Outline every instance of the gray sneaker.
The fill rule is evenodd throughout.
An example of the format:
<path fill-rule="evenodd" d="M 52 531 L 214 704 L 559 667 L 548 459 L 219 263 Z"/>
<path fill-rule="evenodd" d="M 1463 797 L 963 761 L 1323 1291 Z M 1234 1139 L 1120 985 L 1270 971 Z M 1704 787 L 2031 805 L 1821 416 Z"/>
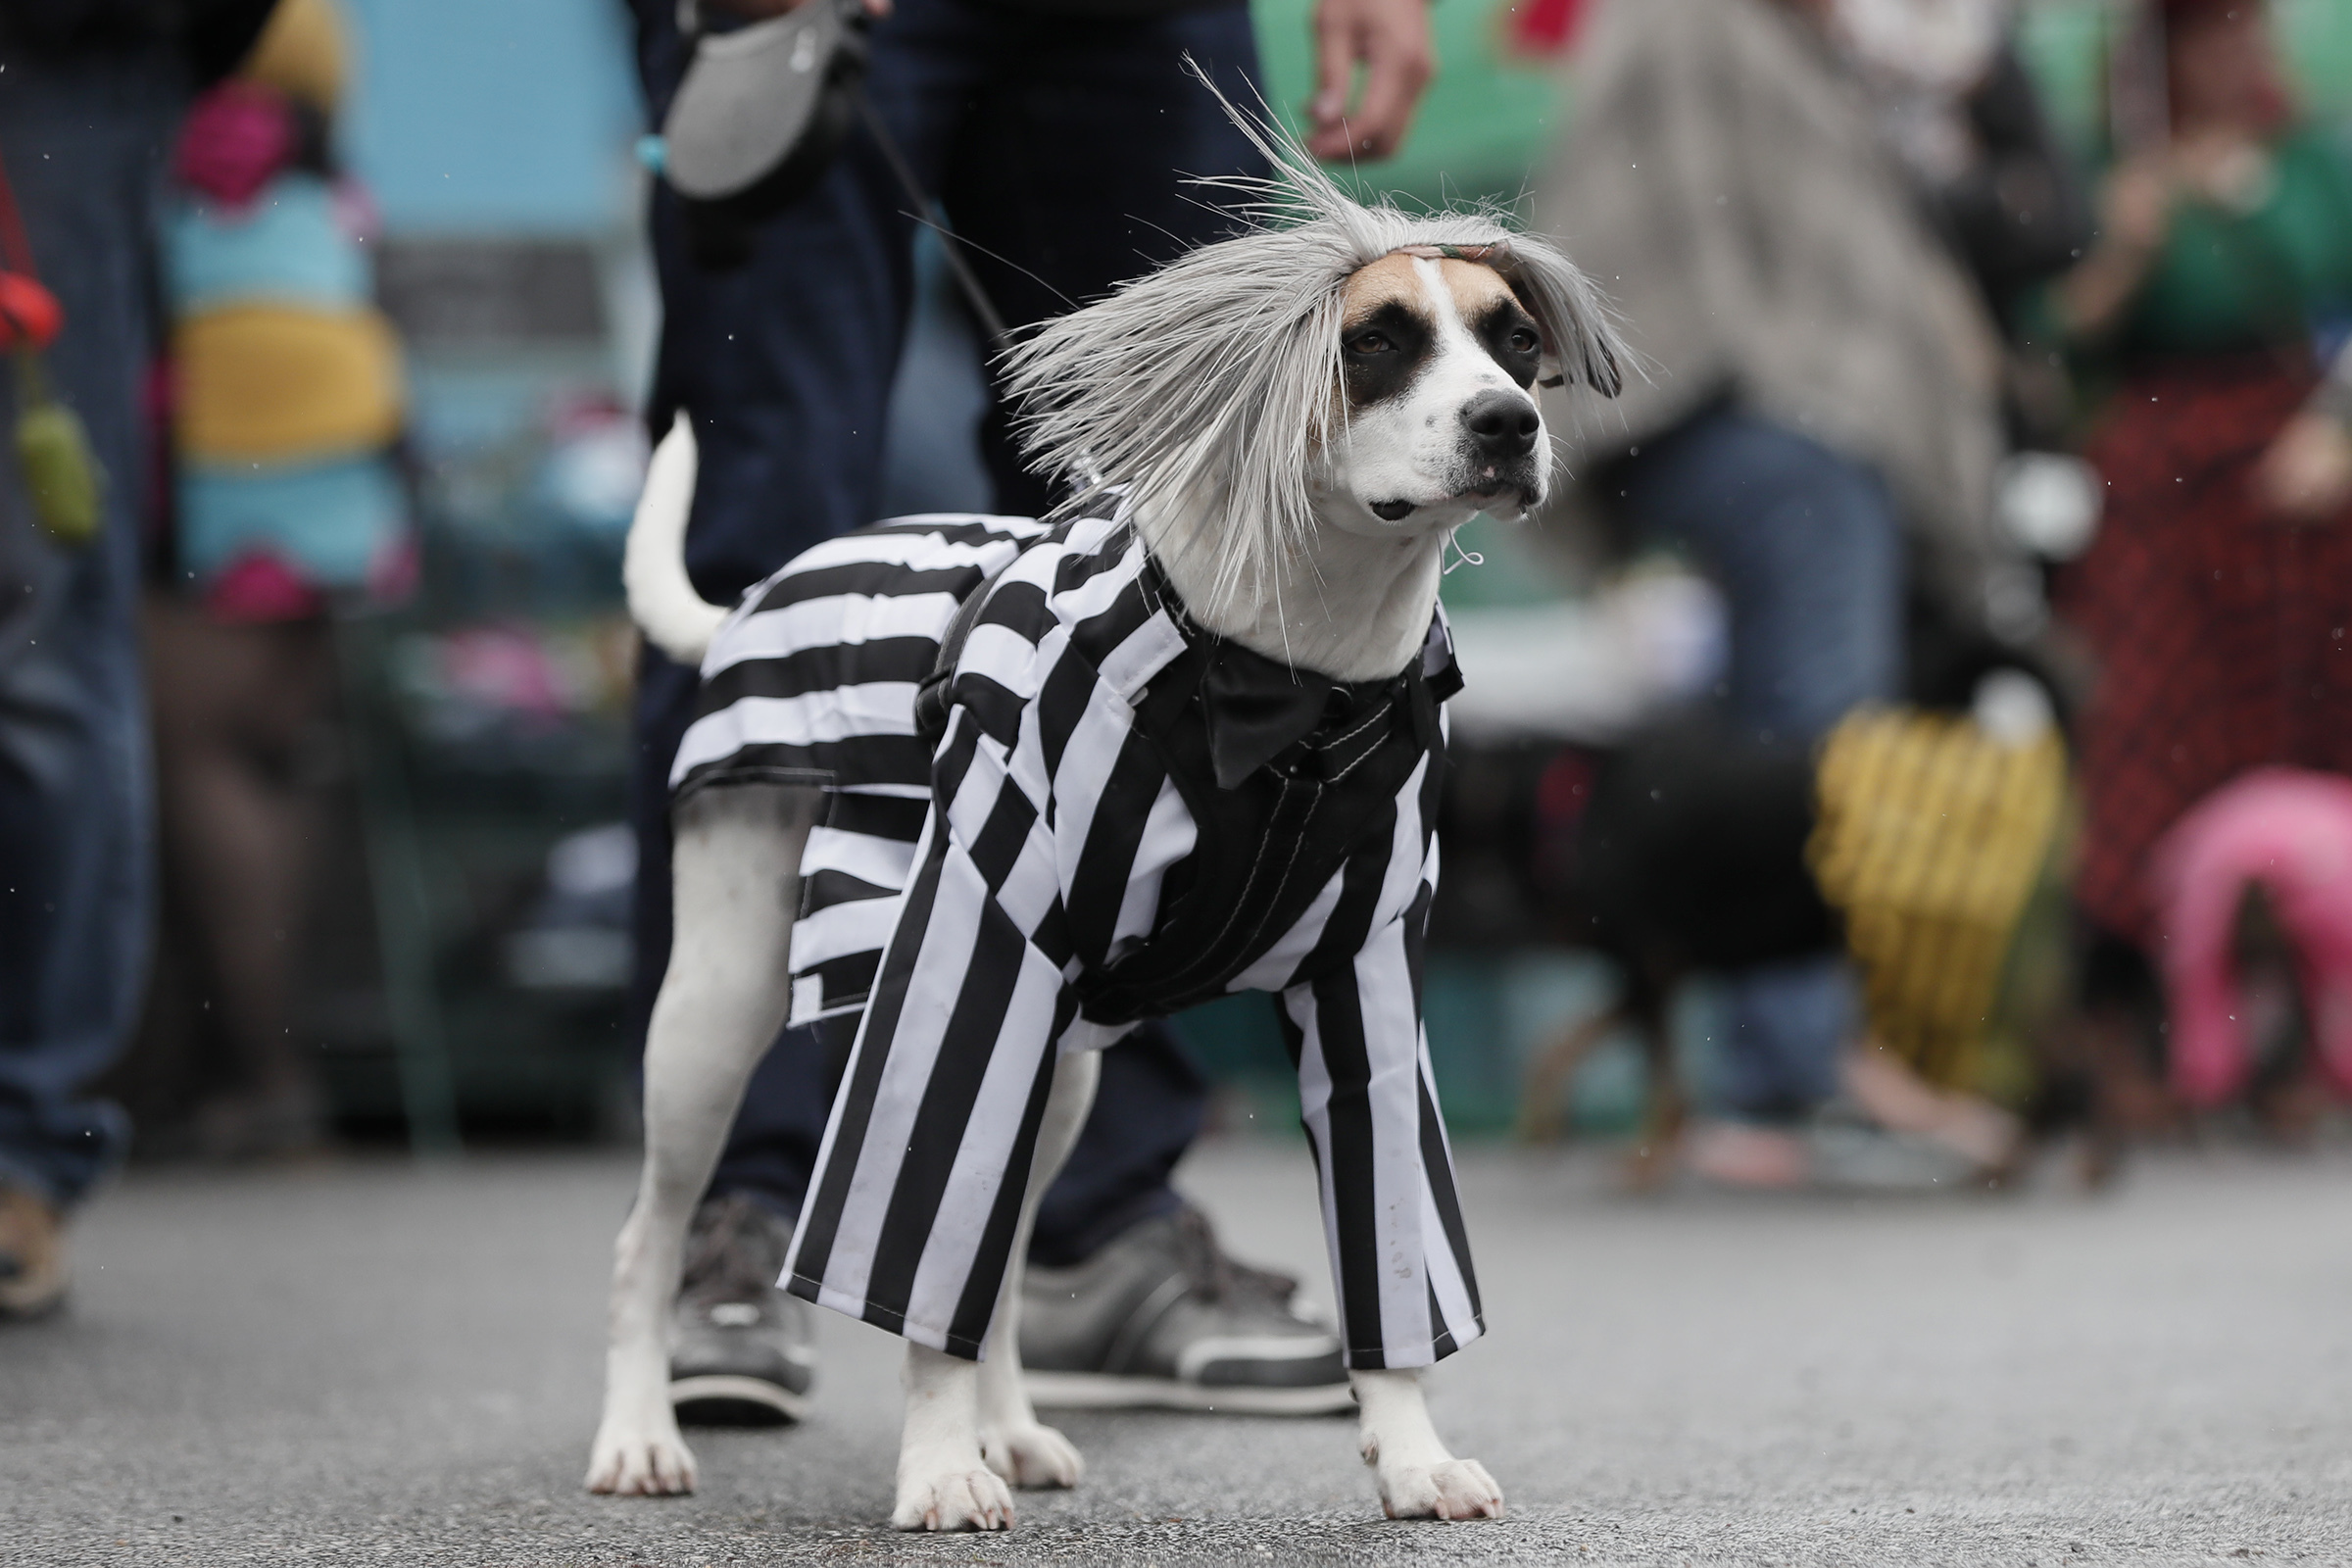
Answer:
<path fill-rule="evenodd" d="M 673 1312 L 670 1396 L 681 1423 L 698 1425 L 772 1425 L 803 1420 L 814 1369 L 809 1306 L 776 1287 L 792 1233 L 790 1224 L 741 1194 L 706 1200 L 695 1213 L 687 1241 L 681 1290 Z"/>
<path fill-rule="evenodd" d="M 1020 1342 L 1028 1392 L 1041 1407 L 1153 1407 L 1267 1414 L 1321 1414 L 1353 1408 L 1339 1338 L 1294 1309 L 1295 1279 L 1234 1262 L 1220 1250 L 1204 1217 L 1190 1208 L 1135 1226 L 1079 1265 L 1055 1270 L 1030 1265 L 1025 1274 Z"/>

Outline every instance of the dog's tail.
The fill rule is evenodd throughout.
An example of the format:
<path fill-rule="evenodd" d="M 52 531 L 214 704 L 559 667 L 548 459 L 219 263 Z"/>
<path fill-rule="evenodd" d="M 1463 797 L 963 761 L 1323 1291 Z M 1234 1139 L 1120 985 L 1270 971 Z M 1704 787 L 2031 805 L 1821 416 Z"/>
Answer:
<path fill-rule="evenodd" d="M 648 640 L 679 662 L 699 665 L 706 649 L 729 612 L 703 600 L 692 584 L 684 562 L 684 540 L 697 481 L 697 446 L 688 416 L 680 410 L 671 429 L 654 451 L 625 547 L 621 573 L 631 615 Z"/>

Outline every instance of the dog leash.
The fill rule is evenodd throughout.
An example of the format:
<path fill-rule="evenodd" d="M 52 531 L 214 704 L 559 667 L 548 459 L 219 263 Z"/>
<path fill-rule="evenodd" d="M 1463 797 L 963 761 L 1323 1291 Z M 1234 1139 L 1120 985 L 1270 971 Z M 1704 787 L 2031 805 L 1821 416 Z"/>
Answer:
<path fill-rule="evenodd" d="M 1011 345 L 1004 322 L 960 250 L 964 242 L 948 222 L 944 209 L 928 195 L 866 93 L 858 91 L 857 99 L 863 121 L 918 215 L 941 234 L 943 255 L 995 355 L 1003 355 Z"/>
<path fill-rule="evenodd" d="M 966 243 L 948 222 L 944 208 L 929 196 L 869 98 L 861 90 L 855 95 L 862 119 L 919 218 L 940 233 L 942 254 L 989 344 L 992 358 L 1001 357 L 1012 348 L 1009 331 L 961 250 Z M 1082 454 L 1076 477 L 1082 490 L 1101 490 L 1104 478 L 1087 455 Z"/>

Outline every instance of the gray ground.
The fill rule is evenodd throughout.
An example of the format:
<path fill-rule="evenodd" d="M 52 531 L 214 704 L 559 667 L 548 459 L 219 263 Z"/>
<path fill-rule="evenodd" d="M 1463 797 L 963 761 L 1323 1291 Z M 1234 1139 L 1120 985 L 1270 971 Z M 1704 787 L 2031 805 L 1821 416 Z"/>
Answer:
<path fill-rule="evenodd" d="M 1076 1494 L 1024 1495 L 1014 1536 L 919 1541 L 875 1528 L 889 1503 L 895 1423 L 895 1341 L 828 1318 L 819 1417 L 787 1434 L 699 1434 L 705 1491 L 688 1501 L 591 1499 L 577 1489 L 596 1409 L 603 1270 L 632 1173 L 617 1156 L 479 1159 L 442 1172 L 360 1163 L 290 1175 L 135 1177 L 92 1208 L 80 1230 L 81 1287 L 69 1316 L 0 1332 L 0 1560 L 45 1563 L 1330 1563 L 1422 1561 L 2056 1564 L 2225 1560 L 2352 1561 L 2352 1158 L 2143 1161 L 2120 1194 L 2091 1200 L 2054 1183 L 2028 1197 L 1923 1202 L 1618 1198 L 1595 1161 L 1467 1151 L 1463 1175 L 1494 1332 L 1433 1377 L 1440 1427 L 1497 1475 L 1513 1506 L 1499 1524 L 1387 1525 L 1342 1422 L 1089 1414 L 1063 1422 L 1093 1466 Z M 1225 1143 L 1197 1154 L 1188 1178 L 1246 1254 L 1320 1262 L 1308 1171 L 1295 1149 Z"/>

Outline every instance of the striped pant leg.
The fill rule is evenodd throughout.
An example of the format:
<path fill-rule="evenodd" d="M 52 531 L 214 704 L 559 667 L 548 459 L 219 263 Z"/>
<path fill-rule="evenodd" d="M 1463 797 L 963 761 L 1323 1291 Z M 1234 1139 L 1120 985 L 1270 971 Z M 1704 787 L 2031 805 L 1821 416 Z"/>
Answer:
<path fill-rule="evenodd" d="M 1483 1334 L 1483 1315 L 1428 1055 L 1419 1001 L 1427 891 L 1403 916 L 1375 932 L 1350 963 L 1284 991 L 1280 1012 L 1299 1076 L 1302 1118 L 1315 1158 L 1348 1360 L 1355 1368 L 1409 1368 L 1432 1364 Z"/>

